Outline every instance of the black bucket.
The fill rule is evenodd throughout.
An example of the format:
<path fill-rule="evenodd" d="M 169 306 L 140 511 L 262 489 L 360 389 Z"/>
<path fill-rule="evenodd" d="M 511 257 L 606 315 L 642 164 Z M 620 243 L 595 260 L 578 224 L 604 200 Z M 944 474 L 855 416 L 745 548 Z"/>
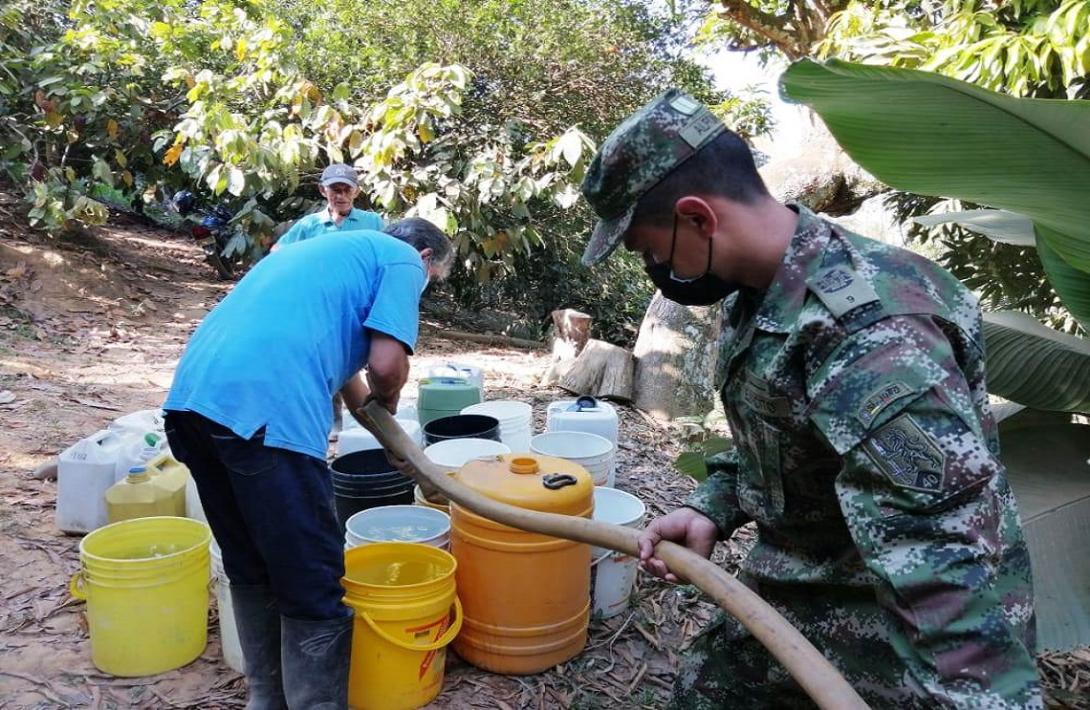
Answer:
<path fill-rule="evenodd" d="M 399 472 L 391 465 L 382 449 L 374 449 L 355 452 L 336 458 L 331 465 L 331 473 L 336 513 L 342 528 L 349 517 L 359 511 L 380 506 L 405 504 L 413 504 L 413 481 Z"/>
<path fill-rule="evenodd" d="M 482 415 L 469 414 L 445 417 L 433 420 L 424 425 L 423 429 L 425 445 L 429 445 L 445 440 L 465 438 L 476 438 L 500 441 L 500 428 L 499 421 L 494 417 Z"/>

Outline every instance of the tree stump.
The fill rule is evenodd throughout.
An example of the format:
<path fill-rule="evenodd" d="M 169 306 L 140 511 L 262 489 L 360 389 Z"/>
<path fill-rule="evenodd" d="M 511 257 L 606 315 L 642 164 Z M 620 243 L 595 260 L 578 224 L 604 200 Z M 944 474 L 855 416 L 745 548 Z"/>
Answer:
<path fill-rule="evenodd" d="M 553 329 L 552 358 L 549 366 L 540 382 L 546 386 L 558 383 L 570 369 L 590 338 L 592 322 L 591 316 L 572 309 L 561 309 L 552 311 Z"/>
<path fill-rule="evenodd" d="M 632 400 L 633 388 L 634 364 L 632 354 L 620 347 L 598 340 L 590 340 L 565 374 L 559 381 L 559 386 L 577 395 L 589 395 L 628 402 Z"/>
<path fill-rule="evenodd" d="M 634 350 L 636 360 L 633 401 L 636 407 L 661 420 L 671 420 L 683 416 L 703 416 L 714 408 L 715 389 L 714 382 L 717 364 L 720 327 L 720 306 L 686 307 L 664 298 L 660 291 L 652 299 L 640 328 Z"/>

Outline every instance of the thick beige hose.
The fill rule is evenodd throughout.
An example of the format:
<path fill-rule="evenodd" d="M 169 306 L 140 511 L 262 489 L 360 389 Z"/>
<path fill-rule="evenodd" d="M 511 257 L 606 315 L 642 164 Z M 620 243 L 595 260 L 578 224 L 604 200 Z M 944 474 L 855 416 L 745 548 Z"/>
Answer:
<path fill-rule="evenodd" d="M 677 544 L 664 541 L 655 546 L 655 556 L 664 561 L 674 573 L 691 583 L 713 598 L 719 606 L 739 620 L 784 666 L 807 693 L 822 708 L 839 710 L 869 707 L 823 655 L 777 612 L 755 593 L 709 560 Z M 382 406 L 373 401 L 357 413 L 386 450 L 408 463 L 415 473 L 414 478 L 423 488 L 436 490 L 457 504 L 493 521 L 520 529 L 616 550 L 632 556 L 638 555 L 638 532 L 632 529 L 577 517 L 527 510 L 495 501 L 456 481 L 429 460 Z"/>

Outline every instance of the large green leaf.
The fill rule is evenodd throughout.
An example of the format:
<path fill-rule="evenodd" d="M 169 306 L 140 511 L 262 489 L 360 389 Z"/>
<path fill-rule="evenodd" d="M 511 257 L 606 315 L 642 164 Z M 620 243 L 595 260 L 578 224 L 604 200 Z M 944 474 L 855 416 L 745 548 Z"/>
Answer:
<path fill-rule="evenodd" d="M 1049 281 L 1059 296 L 1063 304 L 1081 325 L 1085 331 L 1090 332 L 1090 275 L 1073 267 L 1061 258 L 1050 245 L 1053 240 L 1046 238 L 1047 228 L 1038 226 L 1037 230 L 1041 237 L 1038 241 L 1038 254 Z"/>
<path fill-rule="evenodd" d="M 1090 412 L 1090 341 L 1049 329 L 1026 314 L 1011 312 L 985 313 L 984 330 L 987 355 L 987 384 L 990 392 L 1028 406 L 1048 411 Z"/>
<path fill-rule="evenodd" d="M 853 64 L 834 60 L 821 64 L 804 59 L 792 65 L 781 78 L 781 90 L 787 99 L 806 103 L 820 114 L 839 143 L 859 164 L 890 186 L 914 193 L 958 198 L 1023 214 L 1048 230 L 1041 235 L 1069 265 L 1090 273 L 1090 226 L 1085 207 L 1090 190 L 1090 101 L 1022 99 L 991 92 L 961 81 L 928 72 Z"/>

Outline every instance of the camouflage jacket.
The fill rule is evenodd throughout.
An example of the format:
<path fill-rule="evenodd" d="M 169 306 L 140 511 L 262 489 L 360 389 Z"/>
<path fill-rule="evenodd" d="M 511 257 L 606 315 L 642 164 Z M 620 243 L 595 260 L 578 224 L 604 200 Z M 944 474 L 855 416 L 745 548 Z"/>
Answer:
<path fill-rule="evenodd" d="M 743 566 L 757 581 L 813 586 L 814 593 L 833 594 L 838 585 L 874 587 L 878 602 L 904 635 L 890 641 L 928 705 L 966 707 L 1023 707 L 1040 705 L 1033 649 L 1033 610 L 1029 559 L 1015 504 L 999 457 L 997 431 L 986 397 L 980 312 L 974 296 L 948 272 L 916 254 L 855 235 L 801 208 L 797 229 L 771 286 L 764 293 L 743 292 L 726 308 L 718 384 L 736 445 L 733 451 L 709 459 L 710 476 L 686 503 L 714 519 L 724 537 L 749 520 L 758 523 L 758 542 Z"/>

